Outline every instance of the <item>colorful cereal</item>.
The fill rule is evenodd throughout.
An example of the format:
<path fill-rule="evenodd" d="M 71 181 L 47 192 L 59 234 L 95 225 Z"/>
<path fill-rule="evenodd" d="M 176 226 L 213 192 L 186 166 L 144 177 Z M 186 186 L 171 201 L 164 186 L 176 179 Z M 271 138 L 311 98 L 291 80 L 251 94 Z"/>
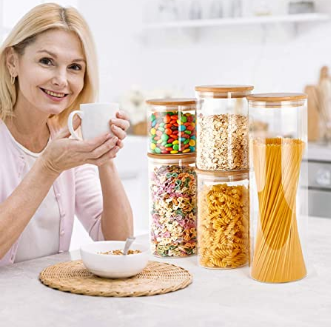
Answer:
<path fill-rule="evenodd" d="M 150 189 L 151 207 L 151 239 L 152 253 L 157 256 L 164 257 L 183 257 L 194 254 L 196 251 L 197 236 L 196 231 L 196 176 L 194 168 L 189 166 L 167 165 L 163 165 L 159 167 L 155 167 L 151 173 Z"/>

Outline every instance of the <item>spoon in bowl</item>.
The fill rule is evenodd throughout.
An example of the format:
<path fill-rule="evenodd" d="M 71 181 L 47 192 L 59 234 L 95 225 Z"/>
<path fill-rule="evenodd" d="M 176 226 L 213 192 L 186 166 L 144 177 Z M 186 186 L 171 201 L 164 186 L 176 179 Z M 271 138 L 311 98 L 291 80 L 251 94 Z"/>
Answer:
<path fill-rule="evenodd" d="M 128 251 L 132 244 L 135 240 L 135 237 L 128 237 L 126 240 L 124 247 L 123 254 L 123 255 L 127 255 Z"/>

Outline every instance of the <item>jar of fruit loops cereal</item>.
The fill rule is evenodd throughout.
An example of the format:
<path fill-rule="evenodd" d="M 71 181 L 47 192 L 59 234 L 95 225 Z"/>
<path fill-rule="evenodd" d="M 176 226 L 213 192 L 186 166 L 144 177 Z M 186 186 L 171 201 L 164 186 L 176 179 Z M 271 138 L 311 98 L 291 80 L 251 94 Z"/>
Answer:
<path fill-rule="evenodd" d="M 197 217 L 198 225 L 197 229 L 198 235 L 198 262 L 200 266 L 212 269 L 227 269 L 236 268 L 248 264 L 250 251 L 249 196 L 249 171 L 235 172 L 216 172 L 204 171 L 196 169 L 198 183 L 197 198 L 198 196 L 197 205 L 198 210 Z"/>
<path fill-rule="evenodd" d="M 197 240 L 196 227 L 196 189 L 195 158 L 195 154 L 179 155 L 170 155 L 164 156 L 160 155 L 148 154 L 149 160 L 149 170 L 150 178 L 149 185 L 151 250 L 154 255 L 160 257 L 185 257 L 196 253 L 196 244 Z"/>
<path fill-rule="evenodd" d="M 167 155 L 179 154 L 194 153 L 196 148 L 196 99 L 186 98 L 188 99 L 155 99 L 147 100 L 150 109 L 148 115 L 148 128 L 149 142 L 148 153 Z"/>
<path fill-rule="evenodd" d="M 215 85 L 213 86 L 199 86 L 195 87 L 196 93 L 199 103 L 197 113 L 197 168 L 205 170 L 235 171 L 248 169 L 248 106 L 246 96 L 251 93 L 253 86 L 237 86 Z"/>

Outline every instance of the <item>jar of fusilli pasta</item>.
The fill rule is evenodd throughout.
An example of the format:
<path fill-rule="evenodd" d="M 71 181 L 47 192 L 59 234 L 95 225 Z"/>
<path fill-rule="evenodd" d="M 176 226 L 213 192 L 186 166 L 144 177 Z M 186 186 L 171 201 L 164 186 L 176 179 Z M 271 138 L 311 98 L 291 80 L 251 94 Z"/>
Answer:
<path fill-rule="evenodd" d="M 145 101 L 149 105 L 148 120 L 148 131 L 149 139 L 148 152 L 154 154 L 169 155 L 195 153 L 196 147 L 196 106 L 197 100 L 194 98 L 170 99 L 153 99 Z"/>
<path fill-rule="evenodd" d="M 169 155 L 167 156 L 148 154 L 149 160 L 149 177 L 150 211 L 150 225 L 151 247 L 152 252 L 155 256 L 162 257 L 185 257 L 196 253 L 197 234 L 196 229 L 196 187 L 195 154 L 179 155 Z"/>
<path fill-rule="evenodd" d="M 251 198 L 254 204 L 252 213 L 254 225 L 254 248 L 251 265 L 251 276 L 258 281 L 274 283 L 296 281 L 306 276 L 306 226 L 308 214 L 307 167 L 302 161 L 307 151 L 307 96 L 303 94 L 279 94 L 256 94 L 248 96 L 249 108 L 250 149 L 251 185 Z"/>
<path fill-rule="evenodd" d="M 235 171 L 244 170 L 248 169 L 248 107 L 246 97 L 250 93 L 254 86 L 237 86 L 216 85 L 212 86 L 199 86 L 195 87 L 196 95 L 199 100 L 197 110 L 197 168 L 204 170 Z"/>
<path fill-rule="evenodd" d="M 249 198 L 249 171 L 233 172 L 216 172 L 204 171 L 196 169 L 198 184 L 198 199 L 197 203 L 198 211 L 198 261 L 200 266 L 213 269 L 228 269 L 240 267 L 248 264 L 249 260 L 250 247 Z"/>

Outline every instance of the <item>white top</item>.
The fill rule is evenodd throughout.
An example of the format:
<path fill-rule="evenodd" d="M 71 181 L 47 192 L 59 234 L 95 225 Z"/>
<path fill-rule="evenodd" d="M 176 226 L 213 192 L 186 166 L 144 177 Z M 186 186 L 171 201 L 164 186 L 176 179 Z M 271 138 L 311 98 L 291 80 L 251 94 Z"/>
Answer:
<path fill-rule="evenodd" d="M 58 204 L 56 200 L 54 190 L 52 186 L 45 198 L 28 224 L 21 235 L 14 263 L 58 253 L 59 249 L 60 225 L 60 212 Z M 25 161 L 28 166 L 26 171 L 30 171 L 34 163 L 44 150 L 39 153 L 33 153 L 20 144 L 13 138 L 15 143 L 25 157 Z"/>
<path fill-rule="evenodd" d="M 40 272 L 48 266 L 62 262 L 80 259 L 80 251 L 67 252 L 54 256 L 29 261 L 0 268 L 0 304 L 2 309 L 0 322 L 2 326 L 20 327 L 51 326 L 72 326 L 74 321 L 76 326 L 91 327 L 91 321 L 97 321 L 97 327 L 134 327 L 138 326 L 159 327 L 181 326 L 196 327 L 206 326 L 239 327 L 330 327 L 331 315 L 331 239 L 330 235 L 331 219 L 311 218 L 309 222 L 309 233 L 308 238 L 310 263 L 312 263 L 312 269 L 305 278 L 300 281 L 280 284 L 261 283 L 250 278 L 249 267 L 221 270 L 205 269 L 198 266 L 197 256 L 185 258 L 158 258 L 150 256 L 150 260 L 177 265 L 186 269 L 193 275 L 193 282 L 187 288 L 166 294 L 148 297 L 105 298 L 100 296 L 81 296 L 64 292 L 51 290 L 37 280 Z M 136 243 L 148 245 L 150 236 L 137 237 Z M 146 282 L 146 288 L 150 287 Z"/>

